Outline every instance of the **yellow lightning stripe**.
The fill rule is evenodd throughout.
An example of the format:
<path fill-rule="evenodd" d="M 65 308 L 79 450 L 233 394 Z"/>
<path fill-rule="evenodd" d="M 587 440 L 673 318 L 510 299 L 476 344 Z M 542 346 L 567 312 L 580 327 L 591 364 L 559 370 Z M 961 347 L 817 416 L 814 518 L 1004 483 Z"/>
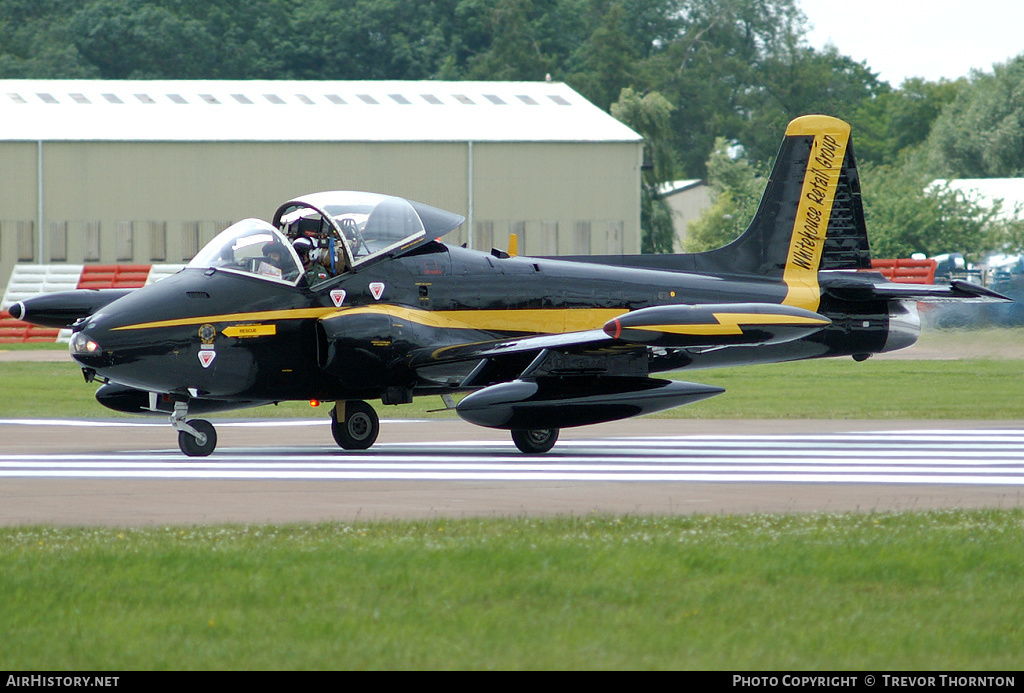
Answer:
<path fill-rule="evenodd" d="M 320 318 L 335 311 L 335 308 L 309 308 L 307 309 L 298 309 L 214 315 L 142 323 L 113 328 L 114 331 L 121 330 L 132 330 L 181 326 L 225 322 L 251 322 L 260 321 Z"/>
<path fill-rule="evenodd" d="M 529 309 L 438 311 L 426 311 L 391 305 L 380 305 L 339 310 L 326 318 L 364 314 L 385 314 L 394 318 L 432 327 L 458 329 L 474 329 L 486 331 L 505 331 L 529 333 L 556 334 L 601 328 L 606 322 L 627 312 L 626 308 L 614 309 Z"/>
<path fill-rule="evenodd" d="M 742 334 L 742 326 L 773 325 L 828 325 L 828 320 L 809 317 L 780 314 L 752 314 L 714 313 L 714 317 L 719 323 L 699 324 L 677 324 L 624 326 L 622 331 L 633 330 L 639 330 L 688 335 L 717 335 Z"/>
<path fill-rule="evenodd" d="M 803 182 L 783 278 L 788 290 L 783 304 L 817 311 L 820 301 L 820 289 L 818 283 L 818 271 L 833 203 L 850 135 L 850 125 L 840 120 L 825 116 L 806 116 L 794 120 L 787 129 L 786 136 L 802 136 L 813 135 L 814 139 Z"/>

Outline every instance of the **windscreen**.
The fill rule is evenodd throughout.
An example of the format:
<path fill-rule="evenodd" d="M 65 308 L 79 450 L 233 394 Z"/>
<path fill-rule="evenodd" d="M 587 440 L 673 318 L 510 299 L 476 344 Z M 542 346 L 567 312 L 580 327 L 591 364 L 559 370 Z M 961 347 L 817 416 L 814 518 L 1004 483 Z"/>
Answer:
<path fill-rule="evenodd" d="M 291 246 L 281 234 L 268 223 L 257 219 L 245 219 L 225 229 L 200 251 L 187 266 L 191 268 L 214 268 L 254 276 L 268 280 L 291 284 L 297 283 L 301 272 L 298 258 Z"/>

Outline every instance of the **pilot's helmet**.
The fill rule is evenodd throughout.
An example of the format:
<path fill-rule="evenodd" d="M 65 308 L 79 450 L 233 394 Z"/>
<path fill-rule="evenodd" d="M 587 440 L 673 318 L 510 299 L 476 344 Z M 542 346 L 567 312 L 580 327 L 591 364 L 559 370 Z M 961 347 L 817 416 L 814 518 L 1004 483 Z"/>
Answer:
<path fill-rule="evenodd" d="M 292 245 L 302 261 L 306 262 L 311 252 L 314 248 L 313 240 L 305 237 L 301 237 L 293 241 Z"/>
<path fill-rule="evenodd" d="M 262 251 L 264 257 L 268 257 L 272 254 L 276 254 L 282 259 L 288 256 L 288 252 L 284 244 L 278 241 L 274 241 L 267 243 L 263 246 Z"/>

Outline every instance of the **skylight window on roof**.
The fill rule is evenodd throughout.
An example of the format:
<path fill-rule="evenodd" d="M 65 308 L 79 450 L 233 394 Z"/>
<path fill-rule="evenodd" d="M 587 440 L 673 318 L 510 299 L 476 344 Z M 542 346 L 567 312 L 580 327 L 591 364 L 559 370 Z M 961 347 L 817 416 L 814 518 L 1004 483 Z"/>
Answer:
<path fill-rule="evenodd" d="M 304 94 L 296 94 L 295 96 L 304 104 L 311 105 L 315 105 L 315 102 L 311 98 Z"/>
<path fill-rule="evenodd" d="M 528 105 L 539 105 L 537 101 L 528 95 L 517 95 L 517 98 L 524 103 Z"/>
<path fill-rule="evenodd" d="M 44 103 L 55 104 L 59 103 L 57 99 L 52 95 L 48 93 L 37 93 L 37 95 Z"/>
<path fill-rule="evenodd" d="M 367 104 L 374 105 L 378 104 L 378 102 L 373 96 L 366 94 L 359 94 L 358 96 L 363 102 Z"/>
<path fill-rule="evenodd" d="M 470 105 L 475 105 L 475 102 L 467 96 L 460 94 L 454 94 L 453 97 L 458 101 L 463 104 Z"/>
<path fill-rule="evenodd" d="M 179 94 L 167 94 L 168 98 L 174 103 L 179 104 L 188 104 L 187 100 Z"/>
<path fill-rule="evenodd" d="M 154 104 L 157 102 L 152 97 L 147 94 L 142 93 L 134 94 L 135 98 L 140 102 L 144 104 Z"/>
<path fill-rule="evenodd" d="M 443 103 L 439 98 L 432 94 L 422 94 L 421 96 L 424 100 L 433 105 L 440 105 Z"/>
<path fill-rule="evenodd" d="M 389 94 L 389 97 L 397 103 L 403 105 L 410 105 L 411 103 L 404 95 L 398 94 Z"/>
<path fill-rule="evenodd" d="M 123 102 L 116 94 L 110 93 L 104 93 L 103 96 L 109 103 L 114 104 L 122 104 Z"/>
<path fill-rule="evenodd" d="M 217 98 L 210 94 L 200 94 L 200 97 L 207 103 L 213 105 L 219 105 L 220 101 Z"/>
<path fill-rule="evenodd" d="M 548 95 L 549 99 L 558 105 L 567 106 L 571 105 L 570 102 L 560 95 Z"/>
<path fill-rule="evenodd" d="M 76 103 L 81 104 L 91 104 L 90 100 L 83 94 L 79 93 L 71 93 L 70 96 Z"/>
<path fill-rule="evenodd" d="M 499 105 L 506 105 L 506 102 L 496 95 L 490 94 L 485 94 L 485 96 L 492 104 Z"/>
<path fill-rule="evenodd" d="M 279 96 L 275 94 L 264 94 L 264 96 L 270 103 L 275 104 L 285 104 L 285 101 Z"/>
<path fill-rule="evenodd" d="M 337 105 L 346 105 L 347 102 L 341 97 L 336 94 L 325 94 L 326 98 L 331 102 Z"/>
<path fill-rule="evenodd" d="M 230 95 L 235 99 L 235 101 L 241 104 L 249 105 L 253 104 L 252 100 L 243 94 L 234 94 Z"/>
<path fill-rule="evenodd" d="M 8 97 L 14 102 L 24 104 L 28 102 L 20 94 L 16 93 L 8 93 Z"/>

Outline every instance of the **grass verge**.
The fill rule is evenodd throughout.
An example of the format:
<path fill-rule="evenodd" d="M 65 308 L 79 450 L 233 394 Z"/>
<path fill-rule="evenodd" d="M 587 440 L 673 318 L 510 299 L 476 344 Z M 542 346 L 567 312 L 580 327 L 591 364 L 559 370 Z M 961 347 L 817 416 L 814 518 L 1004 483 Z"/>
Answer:
<path fill-rule="evenodd" d="M 111 529 L 0 528 L 0 659 L 10 669 L 93 670 L 116 669 L 635 669 L 1018 669 L 1024 630 L 1024 607 L 1019 599 L 1024 571 L 1024 511 L 996 510 L 849 515 L 788 515 L 458 520 L 278 526 Z"/>

